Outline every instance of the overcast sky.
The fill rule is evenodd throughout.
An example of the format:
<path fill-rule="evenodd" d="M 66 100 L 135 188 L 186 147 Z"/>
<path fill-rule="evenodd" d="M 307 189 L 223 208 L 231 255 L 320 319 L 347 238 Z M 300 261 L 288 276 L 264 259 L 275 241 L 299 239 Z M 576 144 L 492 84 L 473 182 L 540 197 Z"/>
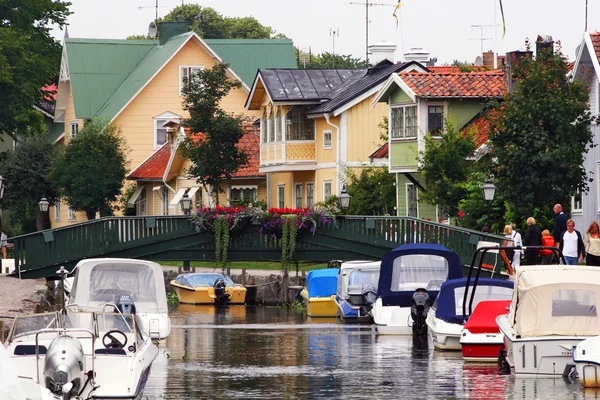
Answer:
<path fill-rule="evenodd" d="M 481 52 L 481 37 L 491 39 L 483 41 L 484 51 L 494 49 L 494 30 L 492 26 L 476 29 L 472 25 L 493 25 L 495 7 L 498 27 L 497 46 L 499 53 L 523 48 L 527 36 L 533 43 L 538 34 L 551 35 L 562 43 L 564 53 L 572 60 L 575 56 L 575 48 L 581 41 L 584 30 L 586 0 L 503 0 L 506 24 L 506 34 L 503 40 L 498 0 L 402 0 L 398 28 L 392 14 L 394 6 L 369 6 L 369 42 L 390 41 L 398 45 L 395 58 L 401 61 L 403 53 L 414 47 L 420 47 L 430 52 L 432 57 L 438 57 L 438 64 L 449 63 L 456 59 L 472 62 Z M 331 30 L 339 30 L 339 36 L 335 38 L 335 54 L 349 54 L 361 58 L 365 58 L 365 0 L 206 0 L 202 1 L 186 0 L 186 4 L 195 3 L 214 8 L 223 15 L 233 17 L 254 16 L 261 24 L 270 26 L 277 32 L 286 34 L 298 47 L 310 47 L 313 53 L 332 51 Z M 124 38 L 133 34 L 145 34 L 149 23 L 155 16 L 155 0 L 70 0 L 72 15 L 68 18 L 70 38 Z M 588 31 L 594 32 L 600 28 L 600 1 L 589 1 L 588 16 Z M 181 0 L 159 0 L 158 14 L 163 16 L 176 6 L 181 4 Z M 397 0 L 369 0 L 376 4 L 395 4 Z M 53 30 L 54 37 L 62 39 L 64 32 Z"/>

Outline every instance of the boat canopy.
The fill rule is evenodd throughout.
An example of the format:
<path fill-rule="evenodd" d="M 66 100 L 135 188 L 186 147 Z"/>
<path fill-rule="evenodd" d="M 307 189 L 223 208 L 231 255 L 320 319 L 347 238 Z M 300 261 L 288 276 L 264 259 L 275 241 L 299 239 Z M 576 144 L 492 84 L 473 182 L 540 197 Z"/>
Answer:
<path fill-rule="evenodd" d="M 346 299 L 350 295 L 360 295 L 364 285 L 371 284 L 377 289 L 381 261 L 352 261 L 342 263 L 338 278 L 337 295 L 341 298 Z"/>
<path fill-rule="evenodd" d="M 396 306 L 409 307 L 414 291 L 419 288 L 426 288 L 432 301 L 436 298 L 441 284 L 449 279 L 462 278 L 462 270 L 459 256 L 441 244 L 406 244 L 400 246 L 384 255 L 381 264 L 378 292 L 384 306 Z"/>
<path fill-rule="evenodd" d="M 106 258 L 104 259 L 86 259 L 79 262 L 75 268 L 75 278 L 69 300 L 69 304 L 75 304 L 87 311 L 102 311 L 106 303 L 114 303 L 117 296 L 127 294 L 131 296 L 139 313 L 168 313 L 163 271 L 159 264 L 149 261 L 130 259 Z"/>
<path fill-rule="evenodd" d="M 181 274 L 176 277 L 175 282 L 183 286 L 186 286 L 191 288 L 206 287 L 212 287 L 218 279 L 223 279 L 227 287 L 233 287 L 235 284 L 232 279 L 228 276 L 220 273 L 187 273 L 185 274 Z"/>
<path fill-rule="evenodd" d="M 491 334 L 500 332 L 499 328 L 496 322 L 496 318 L 500 315 L 504 315 L 508 313 L 511 301 L 509 300 L 483 300 L 478 303 L 469 319 L 464 326 L 464 329 L 468 329 L 472 334 Z"/>
<path fill-rule="evenodd" d="M 600 301 L 600 268 L 591 266 L 543 265 L 545 266 L 523 266 L 517 270 L 515 287 L 509 315 L 510 325 L 523 337 L 532 337 L 553 335 L 572 336 L 593 336 L 600 335 L 600 320 L 597 308 Z"/>
<path fill-rule="evenodd" d="M 434 306 L 436 318 L 440 319 L 446 322 L 451 323 L 461 324 L 470 318 L 468 314 L 463 317 L 463 306 L 465 287 L 467 282 L 466 278 L 448 280 L 443 283 Z M 509 300 L 512 298 L 514 285 L 512 281 L 498 279 L 484 278 L 480 278 L 475 289 L 475 294 L 473 300 L 473 308 L 482 300 Z M 473 288 L 474 279 L 471 279 L 468 292 L 466 312 L 468 313 L 468 306 Z"/>
<path fill-rule="evenodd" d="M 338 268 L 326 268 L 328 269 L 313 270 L 309 271 L 306 281 L 309 297 L 329 297 L 336 294 L 338 276 L 340 269 Z"/>

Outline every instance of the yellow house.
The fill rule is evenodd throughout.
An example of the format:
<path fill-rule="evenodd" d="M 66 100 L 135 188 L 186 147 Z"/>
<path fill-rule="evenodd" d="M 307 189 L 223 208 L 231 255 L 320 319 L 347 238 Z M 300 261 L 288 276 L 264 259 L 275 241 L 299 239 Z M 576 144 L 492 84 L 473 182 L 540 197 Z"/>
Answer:
<path fill-rule="evenodd" d="M 370 68 L 342 70 L 261 69 L 255 79 L 246 103 L 246 110 L 259 113 L 261 119 L 260 158 L 260 171 L 267 174 L 267 201 L 270 207 L 309 207 L 318 202 L 325 201 L 331 196 L 340 194 L 345 181 L 346 169 L 359 169 L 368 166 L 387 167 L 387 161 L 383 160 L 373 163 L 369 157 L 381 144 L 379 127 L 388 113 L 386 104 L 372 104 L 375 94 L 390 75 L 402 71 L 427 71 L 422 65 L 416 62 L 394 63 L 385 59 Z"/>
<path fill-rule="evenodd" d="M 130 151 L 128 155 L 131 171 L 135 170 L 168 145 L 167 123 L 180 123 L 188 115 L 182 106 L 183 97 L 181 91 L 184 79 L 197 71 L 214 66 L 217 62 L 227 62 L 230 66 L 228 71 L 230 78 L 242 82 L 242 88 L 234 90 L 220 104 L 226 111 L 251 117 L 259 117 L 259 112 L 246 110 L 244 106 L 251 84 L 258 69 L 267 67 L 296 68 L 296 62 L 292 40 L 285 39 L 275 40 L 203 39 L 193 32 L 189 32 L 185 23 L 172 22 L 159 25 L 159 40 L 65 39 L 62 56 L 55 116 L 55 121 L 64 124 L 64 131 L 55 142 L 65 144 L 81 130 L 87 119 L 98 118 L 117 124 L 120 128 Z M 137 214 L 158 215 L 180 213 L 179 207 L 173 205 L 173 198 L 178 195 L 179 187 L 163 182 L 161 186 L 154 183 L 151 189 L 138 186 L 132 203 Z M 85 213 L 77 213 L 66 204 L 56 204 L 50 212 L 52 227 L 58 227 L 85 220 Z M 142 198 L 149 204 L 160 204 L 165 201 L 170 205 L 165 209 L 158 207 L 143 207 L 141 203 Z M 183 177 L 175 177 L 176 182 Z"/>

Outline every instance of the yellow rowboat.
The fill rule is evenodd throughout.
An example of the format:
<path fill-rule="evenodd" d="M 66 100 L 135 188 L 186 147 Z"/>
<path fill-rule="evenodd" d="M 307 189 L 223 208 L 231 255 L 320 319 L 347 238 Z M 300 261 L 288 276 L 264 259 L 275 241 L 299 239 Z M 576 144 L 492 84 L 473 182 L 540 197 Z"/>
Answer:
<path fill-rule="evenodd" d="M 244 304 L 245 302 L 247 289 L 238 284 L 234 283 L 229 276 L 218 273 L 188 273 L 179 275 L 176 279 L 170 282 L 176 293 L 180 303 L 189 304 Z"/>
<path fill-rule="evenodd" d="M 306 282 L 307 285 L 303 289 L 300 294 L 306 304 L 307 314 L 310 317 L 336 317 L 338 312 L 338 307 L 335 301 L 335 297 L 337 288 L 337 279 L 339 272 L 339 268 L 330 268 L 326 269 L 309 271 Z"/>

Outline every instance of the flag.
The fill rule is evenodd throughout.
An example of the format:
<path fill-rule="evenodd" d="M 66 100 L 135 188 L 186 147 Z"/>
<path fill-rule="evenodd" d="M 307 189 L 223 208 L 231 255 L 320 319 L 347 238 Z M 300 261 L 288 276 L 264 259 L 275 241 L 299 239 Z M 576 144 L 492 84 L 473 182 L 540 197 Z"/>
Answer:
<path fill-rule="evenodd" d="M 504 38 L 506 31 L 505 19 L 503 9 L 502 0 L 499 0 L 500 9 L 501 13 L 502 21 L 503 33 L 502 37 L 504 40 Z"/>
<path fill-rule="evenodd" d="M 398 19 L 396 15 L 397 10 L 400 8 L 401 4 L 401 0 L 398 0 L 397 4 L 394 11 L 392 15 L 396 20 L 396 29 L 398 26 Z"/>

